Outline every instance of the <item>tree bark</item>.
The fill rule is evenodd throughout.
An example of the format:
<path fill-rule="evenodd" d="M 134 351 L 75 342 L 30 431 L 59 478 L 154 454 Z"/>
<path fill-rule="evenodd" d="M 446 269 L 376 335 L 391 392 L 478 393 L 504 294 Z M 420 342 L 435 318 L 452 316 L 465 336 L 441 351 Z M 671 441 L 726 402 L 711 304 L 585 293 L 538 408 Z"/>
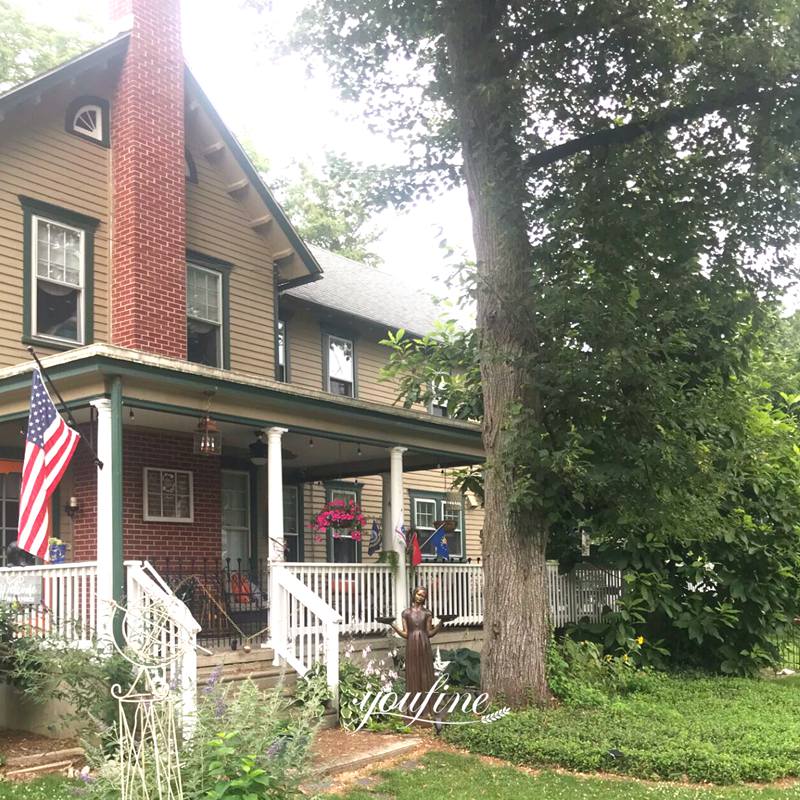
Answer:
<path fill-rule="evenodd" d="M 483 441 L 487 456 L 483 542 L 485 578 L 485 642 L 482 659 L 482 687 L 496 699 L 515 706 L 549 701 L 546 677 L 546 653 L 550 633 L 546 575 L 547 527 L 535 514 L 513 509 L 508 502 L 514 493 L 515 468 L 507 452 L 514 432 L 507 427 L 515 407 L 537 416 L 542 412 L 531 374 L 537 344 L 531 297 L 532 253 L 525 210 L 527 196 L 523 155 L 515 134 L 518 121 L 524 118 L 520 101 L 507 75 L 508 68 L 495 35 L 504 4 L 490 0 L 452 0 L 446 8 L 445 33 L 453 102 L 458 120 L 477 256 L 477 300 L 484 404 Z"/>

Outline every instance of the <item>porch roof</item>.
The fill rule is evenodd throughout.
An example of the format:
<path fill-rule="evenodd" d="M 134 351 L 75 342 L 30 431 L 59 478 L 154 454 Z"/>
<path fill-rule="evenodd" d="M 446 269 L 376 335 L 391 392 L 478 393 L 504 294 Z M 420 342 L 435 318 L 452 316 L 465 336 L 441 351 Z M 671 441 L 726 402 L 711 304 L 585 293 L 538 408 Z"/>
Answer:
<path fill-rule="evenodd" d="M 210 415 L 215 419 L 258 429 L 277 425 L 289 428 L 293 432 L 380 446 L 405 445 L 417 455 L 407 468 L 420 469 L 430 466 L 479 463 L 483 460 L 480 427 L 474 423 L 431 416 L 425 413 L 352 398 L 342 398 L 330 394 L 244 373 L 218 369 L 105 344 L 94 344 L 46 357 L 42 361 L 69 404 L 79 406 L 96 397 L 106 395 L 106 379 L 115 376 L 123 378 L 123 396 L 125 404 L 135 407 L 185 415 L 199 415 L 205 412 L 208 392 L 214 392 Z M 0 369 L 0 394 L 3 411 L 0 421 L 27 416 L 32 361 Z"/>

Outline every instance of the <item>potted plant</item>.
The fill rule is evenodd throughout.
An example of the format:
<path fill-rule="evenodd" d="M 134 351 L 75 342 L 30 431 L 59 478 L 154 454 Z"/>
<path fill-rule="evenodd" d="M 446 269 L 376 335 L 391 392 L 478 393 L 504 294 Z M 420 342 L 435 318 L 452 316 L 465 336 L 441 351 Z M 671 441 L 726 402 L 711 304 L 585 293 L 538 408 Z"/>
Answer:
<path fill-rule="evenodd" d="M 66 544 L 60 538 L 54 537 L 49 538 L 49 562 L 56 564 L 65 562 L 66 556 Z"/>

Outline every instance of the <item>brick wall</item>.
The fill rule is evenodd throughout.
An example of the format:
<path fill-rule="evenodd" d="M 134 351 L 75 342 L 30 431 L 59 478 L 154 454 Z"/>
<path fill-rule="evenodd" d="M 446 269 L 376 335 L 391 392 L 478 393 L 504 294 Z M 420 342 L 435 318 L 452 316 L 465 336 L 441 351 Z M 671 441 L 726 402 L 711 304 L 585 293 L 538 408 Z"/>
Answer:
<path fill-rule="evenodd" d="M 125 429 L 123 441 L 123 549 L 125 559 L 156 558 L 160 560 L 167 557 L 221 559 L 221 463 L 218 457 L 194 456 L 192 438 L 153 431 Z M 143 489 L 143 471 L 145 467 L 188 470 L 193 473 L 194 523 L 144 522 Z M 73 555 L 74 560 L 94 559 L 96 550 L 95 543 L 96 508 L 95 504 L 96 474 L 93 462 L 84 453 L 77 451 L 72 463 L 75 480 L 75 492 L 82 511 L 75 517 Z"/>
<path fill-rule="evenodd" d="M 186 339 L 184 121 L 184 70 L 181 42 L 179 0 L 112 0 L 111 8 L 113 19 L 132 14 L 133 24 L 129 46 L 111 108 L 112 184 L 113 222 L 112 234 L 111 343 L 163 355 L 185 359 Z"/>

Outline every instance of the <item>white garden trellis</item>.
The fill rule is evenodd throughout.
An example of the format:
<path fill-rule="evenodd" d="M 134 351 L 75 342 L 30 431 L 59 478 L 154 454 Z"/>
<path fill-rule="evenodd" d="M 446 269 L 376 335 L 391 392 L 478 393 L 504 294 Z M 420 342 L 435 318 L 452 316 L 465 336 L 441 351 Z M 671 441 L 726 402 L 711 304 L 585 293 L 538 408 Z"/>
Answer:
<path fill-rule="evenodd" d="M 183 792 L 179 754 L 180 733 L 185 738 L 191 735 L 194 710 L 195 675 L 186 676 L 187 661 L 194 671 L 197 625 L 192 617 L 176 619 L 173 596 L 166 594 L 158 584 L 153 582 L 158 591 L 128 593 L 132 601 L 126 609 L 114 604 L 115 611 L 121 620 L 121 636 L 113 639 L 114 649 L 133 666 L 134 677 L 127 691 L 117 684 L 110 690 L 118 705 L 119 728 L 118 733 L 121 800 L 182 800 Z M 146 585 L 152 579 L 143 572 L 138 580 Z M 182 725 L 178 723 L 180 709 Z"/>

